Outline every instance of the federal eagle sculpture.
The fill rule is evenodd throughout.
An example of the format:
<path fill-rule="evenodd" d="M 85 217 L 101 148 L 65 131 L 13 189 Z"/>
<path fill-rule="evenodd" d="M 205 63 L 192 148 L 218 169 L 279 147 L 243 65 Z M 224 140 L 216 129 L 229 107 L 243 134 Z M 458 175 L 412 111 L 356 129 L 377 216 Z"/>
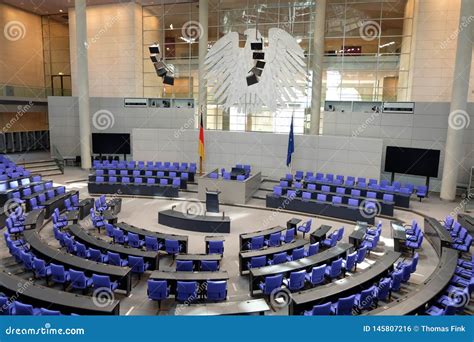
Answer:
<path fill-rule="evenodd" d="M 205 76 L 207 84 L 217 103 L 223 106 L 225 110 L 235 106 L 239 112 L 250 113 L 265 107 L 273 112 L 279 108 L 305 94 L 307 77 L 304 51 L 293 36 L 284 30 L 277 28 L 270 28 L 268 32 L 268 45 L 263 47 L 265 66 L 257 84 L 247 85 L 247 77 L 254 66 L 253 52 L 250 43 L 261 42 L 262 38 L 260 32 L 255 29 L 247 29 L 244 33 L 246 40 L 244 48 L 239 48 L 239 34 L 235 32 L 229 32 L 216 42 L 207 53 L 205 61 Z"/>

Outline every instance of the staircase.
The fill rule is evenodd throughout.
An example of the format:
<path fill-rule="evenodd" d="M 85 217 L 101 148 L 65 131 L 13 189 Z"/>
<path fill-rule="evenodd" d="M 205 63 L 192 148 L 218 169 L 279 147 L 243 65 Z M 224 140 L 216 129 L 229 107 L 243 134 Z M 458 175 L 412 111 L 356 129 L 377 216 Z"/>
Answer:
<path fill-rule="evenodd" d="M 54 159 L 48 159 L 46 160 L 34 160 L 22 162 L 17 162 L 17 165 L 23 167 L 28 170 L 33 174 L 38 174 L 42 176 L 50 176 L 64 174 Z"/>

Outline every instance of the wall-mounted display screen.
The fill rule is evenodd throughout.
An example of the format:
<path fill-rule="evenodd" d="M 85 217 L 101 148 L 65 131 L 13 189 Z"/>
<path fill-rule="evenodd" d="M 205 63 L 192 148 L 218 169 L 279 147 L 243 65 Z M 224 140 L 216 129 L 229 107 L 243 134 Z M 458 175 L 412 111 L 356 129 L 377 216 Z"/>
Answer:
<path fill-rule="evenodd" d="M 422 176 L 431 177 L 438 177 L 439 162 L 440 156 L 440 151 L 436 150 L 416 148 L 412 148 L 391 146 L 387 146 L 385 162 L 385 172 L 390 172 Z"/>

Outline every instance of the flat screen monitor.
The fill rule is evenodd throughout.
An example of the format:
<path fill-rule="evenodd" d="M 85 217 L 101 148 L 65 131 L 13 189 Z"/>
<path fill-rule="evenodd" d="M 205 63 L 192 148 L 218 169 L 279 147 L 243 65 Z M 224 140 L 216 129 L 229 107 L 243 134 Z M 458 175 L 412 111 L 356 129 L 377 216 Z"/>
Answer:
<path fill-rule="evenodd" d="M 440 156 L 440 150 L 391 146 L 387 146 L 385 162 L 385 172 L 389 172 L 430 177 L 438 177 L 439 162 Z"/>
<path fill-rule="evenodd" d="M 130 134 L 126 133 L 92 133 L 92 148 L 94 154 L 130 154 Z"/>

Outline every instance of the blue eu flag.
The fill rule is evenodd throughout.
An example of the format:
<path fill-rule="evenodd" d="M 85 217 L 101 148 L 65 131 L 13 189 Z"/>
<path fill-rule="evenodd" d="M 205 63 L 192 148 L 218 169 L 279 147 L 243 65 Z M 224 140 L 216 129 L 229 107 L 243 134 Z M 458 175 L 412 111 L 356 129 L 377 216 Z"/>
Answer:
<path fill-rule="evenodd" d="M 293 117 L 292 115 L 288 142 L 288 148 L 286 165 L 289 166 L 291 163 L 292 157 L 293 152 L 294 154 L 294 142 L 293 123 Z"/>

